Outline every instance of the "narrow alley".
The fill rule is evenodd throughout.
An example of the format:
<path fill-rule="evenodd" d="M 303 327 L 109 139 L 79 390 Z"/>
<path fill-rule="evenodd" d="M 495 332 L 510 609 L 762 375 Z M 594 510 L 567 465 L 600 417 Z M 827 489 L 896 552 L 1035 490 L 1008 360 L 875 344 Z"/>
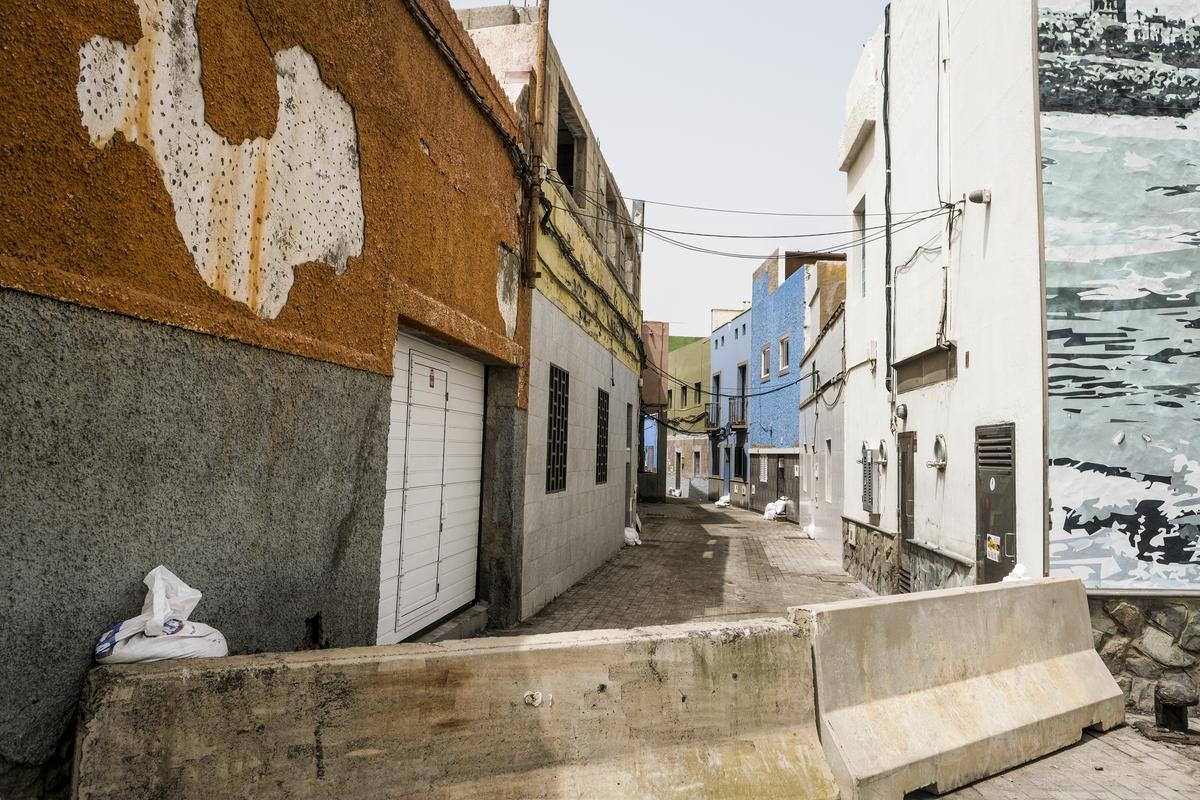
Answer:
<path fill-rule="evenodd" d="M 1200 0 L 857 0 L 853 2 L 646 0 L 8 0 L 0 14 L 0 271 L 0 800 L 927 800 L 1200 800 Z"/>
<path fill-rule="evenodd" d="M 526 622 L 500 634 L 528 634 L 672 624 L 701 620 L 727 620 L 745 617 L 782 616 L 792 606 L 871 596 L 871 591 L 844 572 L 816 540 L 807 538 L 794 524 L 764 520 L 762 514 L 735 508 L 716 509 L 713 504 L 670 499 L 663 503 L 643 505 L 639 512 L 643 525 L 640 547 L 627 547 Z"/>

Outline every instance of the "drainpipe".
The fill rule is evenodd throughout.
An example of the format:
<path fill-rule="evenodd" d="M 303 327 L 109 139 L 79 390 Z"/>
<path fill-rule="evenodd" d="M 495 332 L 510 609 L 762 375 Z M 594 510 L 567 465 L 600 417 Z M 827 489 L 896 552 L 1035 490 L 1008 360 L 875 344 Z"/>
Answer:
<path fill-rule="evenodd" d="M 537 218 L 542 196 L 541 184 L 543 177 L 543 154 L 545 142 L 545 109 L 547 100 L 548 50 L 548 21 L 550 0 L 542 0 L 539 6 L 539 27 L 534 69 L 534 90 L 532 99 L 531 138 L 531 162 L 532 177 L 527 192 L 526 202 L 527 206 L 525 240 L 525 282 L 528 287 L 533 287 L 539 275 L 537 249 Z"/>
<path fill-rule="evenodd" d="M 891 4 L 885 5 L 883 68 L 883 93 L 882 124 L 884 143 L 885 181 L 884 197 L 885 229 L 885 303 L 886 309 L 885 386 L 889 392 L 891 403 L 894 409 L 895 401 L 894 373 L 892 368 L 894 340 L 894 310 L 892 253 L 893 249 L 892 232 L 892 171 L 890 113 L 890 66 Z"/>

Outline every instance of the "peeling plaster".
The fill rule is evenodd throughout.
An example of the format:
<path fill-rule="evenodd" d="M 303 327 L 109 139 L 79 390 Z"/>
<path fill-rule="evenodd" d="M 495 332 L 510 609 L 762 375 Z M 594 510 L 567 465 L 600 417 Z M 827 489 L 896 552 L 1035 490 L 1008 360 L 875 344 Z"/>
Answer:
<path fill-rule="evenodd" d="M 499 251 L 499 264 L 497 272 L 497 300 L 500 313 L 504 323 L 507 337 L 511 339 L 515 336 L 517 323 L 521 266 L 521 260 L 518 254 L 501 244 Z"/>
<path fill-rule="evenodd" d="M 76 91 L 83 122 L 94 146 L 103 150 L 117 132 L 153 155 L 172 200 L 176 223 L 198 271 L 208 285 L 229 299 L 245 304 L 259 317 L 274 320 L 286 303 L 297 265 L 320 261 L 342 274 L 349 258 L 363 253 L 364 221 L 356 127 L 352 108 L 337 90 L 324 84 L 313 56 L 298 46 L 274 54 L 279 103 L 275 135 L 231 144 L 205 121 L 195 0 L 137 0 L 143 36 L 133 47 L 98 35 L 80 47 L 80 77 Z"/>

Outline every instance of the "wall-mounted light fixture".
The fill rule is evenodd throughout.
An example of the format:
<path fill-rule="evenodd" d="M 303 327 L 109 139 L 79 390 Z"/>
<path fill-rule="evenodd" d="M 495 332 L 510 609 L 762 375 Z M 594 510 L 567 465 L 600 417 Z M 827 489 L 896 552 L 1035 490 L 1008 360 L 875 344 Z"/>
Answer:
<path fill-rule="evenodd" d="M 968 195 L 968 199 L 971 203 L 980 204 L 990 204 L 992 201 L 992 194 L 990 189 L 978 189 L 973 191 Z"/>

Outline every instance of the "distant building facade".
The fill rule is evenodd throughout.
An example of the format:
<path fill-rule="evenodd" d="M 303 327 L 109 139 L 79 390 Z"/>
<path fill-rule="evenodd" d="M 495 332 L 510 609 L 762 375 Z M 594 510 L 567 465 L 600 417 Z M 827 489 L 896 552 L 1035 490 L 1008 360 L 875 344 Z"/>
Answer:
<path fill-rule="evenodd" d="M 727 312 L 714 312 L 714 321 L 719 322 L 710 335 L 711 363 L 710 394 L 706 427 L 710 437 L 710 470 L 709 495 L 712 500 L 728 494 L 733 505 L 749 508 L 748 469 L 748 423 L 751 357 L 751 330 L 752 312 L 748 308 L 730 318 Z"/>
<path fill-rule="evenodd" d="M 666 498 L 668 465 L 666 420 L 673 395 L 668 369 L 670 336 L 668 323 L 659 321 L 645 321 L 642 326 L 642 336 L 644 357 L 641 396 L 642 432 L 642 454 L 637 477 L 637 496 L 639 500 L 660 502 Z"/>
<path fill-rule="evenodd" d="M 763 263 L 753 274 L 749 419 L 748 424 L 750 508 L 762 512 L 768 504 L 787 497 L 784 511 L 788 520 L 797 521 L 796 499 L 799 492 L 800 442 L 798 409 L 803 390 L 799 365 L 804 353 L 807 314 L 806 289 L 809 268 L 824 260 L 836 260 L 837 256 L 794 252 L 779 252 Z"/>
<path fill-rule="evenodd" d="M 1117 22 L 1123 23 L 1128 22 L 1126 4 L 1126 0 L 1091 0 L 1091 6 L 1092 12 L 1111 19 Z"/>
<path fill-rule="evenodd" d="M 707 406 L 710 399 L 711 361 L 710 337 L 674 337 L 670 338 L 668 366 L 671 377 L 671 402 L 667 409 L 667 487 L 679 496 L 704 499 L 708 497 L 710 463 L 709 438 L 706 432 Z"/>

